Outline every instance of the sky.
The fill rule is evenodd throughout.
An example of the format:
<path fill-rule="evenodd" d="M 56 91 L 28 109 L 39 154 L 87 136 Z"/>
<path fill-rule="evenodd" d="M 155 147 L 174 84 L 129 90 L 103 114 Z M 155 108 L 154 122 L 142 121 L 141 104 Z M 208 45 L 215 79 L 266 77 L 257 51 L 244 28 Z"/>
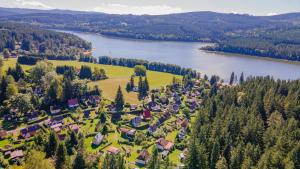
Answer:
<path fill-rule="evenodd" d="M 21 8 L 44 9 L 64 9 L 86 11 L 92 11 L 109 13 L 114 14 L 134 14 L 138 15 L 145 14 L 156 15 L 161 14 L 178 13 L 196 11 L 210 11 L 226 13 L 234 13 L 256 15 L 271 15 L 294 12 L 300 12 L 300 0 L 0 0 L 0 7 Z"/>

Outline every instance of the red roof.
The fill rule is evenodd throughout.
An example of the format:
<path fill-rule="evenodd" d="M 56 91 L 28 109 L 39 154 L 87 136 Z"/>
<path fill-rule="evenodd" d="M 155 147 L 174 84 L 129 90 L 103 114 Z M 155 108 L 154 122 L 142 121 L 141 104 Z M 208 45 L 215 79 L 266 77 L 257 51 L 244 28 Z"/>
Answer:
<path fill-rule="evenodd" d="M 151 118 L 151 114 L 150 110 L 144 110 L 143 115 L 144 118 L 146 119 Z"/>
<path fill-rule="evenodd" d="M 165 138 L 161 138 L 157 140 L 156 143 L 157 144 L 161 146 L 165 149 L 168 150 L 172 148 L 174 144 L 173 143 L 169 141 L 164 139 Z"/>
<path fill-rule="evenodd" d="M 112 146 L 108 148 L 107 151 L 108 153 L 113 154 L 117 154 L 121 151 L 117 148 Z"/>
<path fill-rule="evenodd" d="M 69 100 L 68 101 L 68 105 L 72 105 L 70 106 L 74 105 L 78 105 L 79 104 L 78 99 L 71 99 Z"/>
<path fill-rule="evenodd" d="M 25 156 L 24 155 L 22 150 L 18 150 L 11 152 L 10 158 L 11 157 L 12 159 L 17 158 Z"/>

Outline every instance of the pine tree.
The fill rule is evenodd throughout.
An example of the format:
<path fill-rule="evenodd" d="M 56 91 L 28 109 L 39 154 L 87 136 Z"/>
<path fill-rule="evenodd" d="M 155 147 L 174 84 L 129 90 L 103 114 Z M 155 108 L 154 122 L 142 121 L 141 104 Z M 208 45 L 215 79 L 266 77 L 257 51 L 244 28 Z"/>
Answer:
<path fill-rule="evenodd" d="M 48 138 L 48 142 L 45 148 L 46 156 L 47 157 L 51 157 L 55 155 L 56 150 L 58 146 L 58 139 L 55 133 L 53 132 L 51 132 Z"/>
<path fill-rule="evenodd" d="M 124 100 L 122 91 L 120 85 L 119 87 L 115 98 L 115 102 L 117 111 L 119 111 L 123 110 L 124 104 Z"/>
<path fill-rule="evenodd" d="M 144 85 L 141 75 L 139 78 L 138 89 L 138 93 L 139 99 L 142 99 L 144 96 Z"/>
<path fill-rule="evenodd" d="M 231 86 L 234 82 L 235 75 L 234 72 L 232 72 L 230 77 L 230 81 L 229 83 Z"/>
<path fill-rule="evenodd" d="M 220 154 L 220 147 L 219 140 L 218 137 L 215 141 L 215 143 L 214 143 L 210 157 L 210 169 L 215 169 L 216 164 Z"/>
<path fill-rule="evenodd" d="M 128 92 L 132 91 L 132 89 L 129 81 L 126 85 L 126 91 Z"/>
<path fill-rule="evenodd" d="M 244 73 L 242 71 L 240 78 L 239 82 L 241 83 L 239 84 L 243 84 L 244 82 Z"/>
<path fill-rule="evenodd" d="M 85 167 L 85 160 L 83 154 L 80 152 L 78 152 L 74 161 L 72 168 L 75 169 L 84 169 Z"/>
<path fill-rule="evenodd" d="M 149 83 L 146 75 L 144 82 L 144 86 L 145 90 L 144 88 L 145 91 L 144 92 L 146 93 L 150 90 Z"/>
<path fill-rule="evenodd" d="M 59 144 L 59 145 L 56 152 L 56 158 L 55 165 L 56 169 L 61 169 L 63 168 L 66 161 L 66 149 L 63 143 Z"/>
<path fill-rule="evenodd" d="M 148 163 L 148 167 L 146 168 L 151 169 L 160 169 L 161 161 L 158 151 L 157 147 L 155 145 L 153 148 L 151 157 Z"/>
<path fill-rule="evenodd" d="M 130 81 L 130 87 L 132 91 L 135 86 L 134 81 L 134 76 L 131 76 Z"/>

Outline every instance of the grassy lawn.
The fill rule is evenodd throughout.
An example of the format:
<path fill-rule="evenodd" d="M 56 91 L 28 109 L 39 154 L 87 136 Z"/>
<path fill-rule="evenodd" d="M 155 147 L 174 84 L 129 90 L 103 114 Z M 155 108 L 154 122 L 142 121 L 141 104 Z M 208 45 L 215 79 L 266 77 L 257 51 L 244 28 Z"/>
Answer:
<path fill-rule="evenodd" d="M 114 100 L 118 86 L 120 85 L 123 91 L 124 97 L 126 102 L 133 104 L 137 104 L 141 102 L 137 98 L 137 93 L 132 93 L 134 92 L 127 93 L 125 90 L 127 82 L 130 80 L 130 77 L 133 73 L 133 69 L 131 68 L 117 66 L 89 63 L 74 61 L 61 61 L 49 60 L 53 65 L 54 67 L 61 66 L 65 65 L 72 66 L 79 68 L 83 65 L 89 65 L 93 69 L 96 67 L 104 69 L 109 79 L 100 81 L 92 82 L 88 83 L 90 87 L 97 85 L 103 90 L 103 96 L 110 100 Z M 174 76 L 181 79 L 181 76 L 174 75 L 167 73 L 158 72 L 152 71 L 147 71 L 147 75 L 150 87 L 151 88 L 159 88 L 163 86 L 167 85 L 171 83 Z M 16 59 L 9 59 L 4 61 L 4 65 L 3 69 L 4 71 L 8 69 L 8 67 L 14 67 L 16 63 Z M 23 65 L 24 70 L 29 70 L 31 66 Z M 138 84 L 138 78 L 135 78 L 135 83 Z"/>

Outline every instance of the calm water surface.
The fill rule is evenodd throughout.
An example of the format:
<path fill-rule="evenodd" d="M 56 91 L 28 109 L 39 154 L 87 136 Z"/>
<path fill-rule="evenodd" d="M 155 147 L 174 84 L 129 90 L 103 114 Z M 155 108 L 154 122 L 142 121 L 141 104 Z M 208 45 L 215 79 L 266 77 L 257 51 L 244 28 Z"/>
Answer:
<path fill-rule="evenodd" d="M 69 33 L 72 33 L 92 43 L 94 49 L 93 54 L 95 56 L 103 56 L 118 57 L 142 59 L 150 61 L 156 61 L 166 63 L 170 63 L 179 65 L 183 67 L 192 68 L 197 70 L 203 74 L 213 75 L 214 74 L 218 75 L 226 81 L 228 81 L 231 73 L 232 72 L 239 74 L 243 71 L 246 76 L 253 75 L 270 75 L 275 78 L 286 79 L 300 79 L 300 64 L 293 63 L 255 57 L 241 56 L 230 54 L 210 53 L 199 50 L 199 48 L 206 44 L 201 43 L 179 42 L 146 41 L 122 39 L 106 37 L 90 33 L 71 32 L 65 31 Z"/>

